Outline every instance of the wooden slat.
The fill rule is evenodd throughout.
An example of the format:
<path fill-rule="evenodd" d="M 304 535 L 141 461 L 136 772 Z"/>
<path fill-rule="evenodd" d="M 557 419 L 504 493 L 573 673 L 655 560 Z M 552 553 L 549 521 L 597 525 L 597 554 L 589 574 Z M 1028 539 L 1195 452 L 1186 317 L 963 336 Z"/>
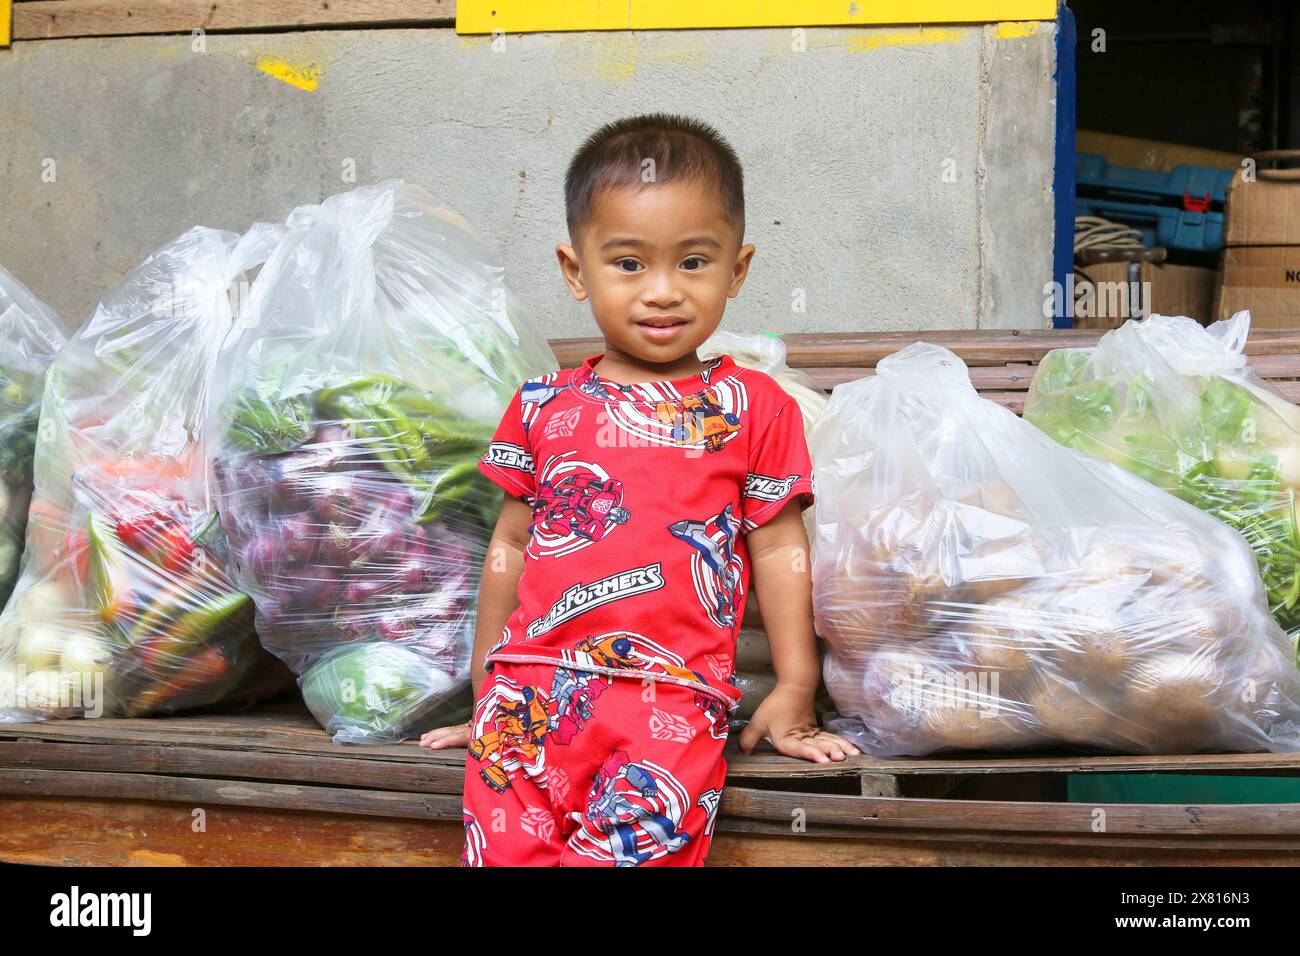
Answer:
<path fill-rule="evenodd" d="M 340 28 L 363 26 L 452 26 L 455 18 L 455 0 L 275 0 L 269 3 L 256 0 L 30 0 L 13 5 L 13 35 L 16 40 L 109 36 L 190 33 L 199 27 L 209 32 L 233 31 L 248 32 L 271 29 Z"/>
<path fill-rule="evenodd" d="M 28 723 L 0 723 L 0 740 L 47 740 L 81 743 L 152 745 L 191 745 L 219 750 L 252 750 L 260 752 L 339 756 L 375 762 L 409 761 L 457 766 L 457 755 L 450 751 L 431 751 L 410 740 L 397 745 L 335 746 L 298 699 L 241 713 L 227 714 L 194 713 L 161 718 L 105 718 L 90 720 L 63 720 Z"/>
<path fill-rule="evenodd" d="M 237 750 L 216 750 L 209 747 L 141 744 L 125 745 L 98 743 L 79 744 L 44 740 L 36 741 L 0 741 L 0 769 L 75 770 L 102 773 L 147 773 L 161 775 L 220 777 L 355 787 L 368 789 L 461 795 L 464 781 L 463 750 L 459 767 L 439 762 L 388 762 L 380 766 L 375 761 L 352 758 L 346 750 L 334 754 L 308 755 Z"/>
<path fill-rule="evenodd" d="M 0 768 L 0 793 L 9 796 L 99 798 L 122 800 L 183 803 L 194 807 L 217 806 L 241 806 L 293 811 L 308 811 L 353 815 L 435 820 L 462 820 L 462 794 L 425 794 L 357 788 L 302 786 L 259 781 L 166 776 L 138 773 L 101 773 L 78 771 Z"/>
<path fill-rule="evenodd" d="M 408 775 L 398 778 L 413 791 L 442 792 L 440 782 L 464 768 L 464 749 L 428 750 L 412 742 L 376 747 L 336 747 L 297 699 L 231 714 L 181 714 L 166 718 L 103 718 L 92 721 L 48 721 L 36 723 L 0 723 L 0 762 L 17 767 L 16 757 L 37 752 L 38 740 L 67 747 L 104 748 L 144 748 L 135 761 L 140 770 L 151 761 L 174 761 L 159 773 L 225 773 L 235 776 L 262 766 L 255 757 L 301 756 L 309 760 L 293 765 L 300 778 L 286 773 L 277 778 L 347 783 L 346 778 L 312 777 L 313 758 L 325 757 L 343 773 L 379 776 L 381 770 Z M 764 741 L 750 754 L 741 753 L 733 739 L 725 750 L 730 778 L 841 777 L 860 774 L 1142 773 L 1204 773 L 1216 770 L 1300 770 L 1300 753 L 1178 754 L 1174 756 L 1081 756 L 1077 754 L 966 754 L 949 757 L 853 757 L 843 763 L 813 763 L 782 756 Z M 231 752 L 225 763 L 202 762 L 195 752 L 214 754 Z"/>
<path fill-rule="evenodd" d="M 16 863 L 74 866 L 457 866 L 464 846 L 464 829 L 460 820 L 434 821 L 264 809 L 246 806 L 204 806 L 203 828 L 195 833 L 194 807 L 176 803 L 29 796 L 0 798 L 0 860 Z"/>
<path fill-rule="evenodd" d="M 1040 773 L 1204 773 L 1227 770 L 1262 772 L 1281 770 L 1300 771 L 1300 753 L 1278 753 L 1112 756 L 1049 753 L 1039 754 L 992 754 L 985 753 L 943 757 L 911 757 L 877 758 L 863 755 L 847 759 L 845 765 L 863 773 L 902 775 L 956 774 L 971 775 Z M 803 761 L 793 761 L 771 749 L 748 755 L 728 753 L 728 776 L 776 779 L 798 774 Z M 809 765 L 824 768 L 824 774 L 835 772 L 831 765 Z"/>
<path fill-rule="evenodd" d="M 182 715 L 161 719 L 116 719 L 53 721 L 29 724 L 0 724 L 0 765 L 23 768 L 110 770 L 115 759 L 128 761 L 117 769 L 186 775 L 241 776 L 326 784 L 361 784 L 386 789 L 441 793 L 458 791 L 465 758 L 464 749 L 430 751 L 410 741 L 391 747 L 335 747 L 299 703 L 258 711 L 229 715 Z M 733 739 L 725 752 L 730 779 L 769 779 L 797 789 L 799 781 L 860 775 L 1145 772 L 1183 772 L 1300 770 L 1300 754 L 1227 754 L 1131 756 L 1092 756 L 1049 754 L 977 754 L 935 758 L 875 758 L 861 755 L 839 763 L 820 764 L 786 758 L 764 742 L 751 754 L 742 754 Z M 41 742 L 54 745 L 48 752 Z"/>
<path fill-rule="evenodd" d="M 914 342 L 923 341 L 949 348 L 969 366 L 1037 363 L 1049 351 L 1056 348 L 1094 346 L 1103 332 L 1086 330 L 1026 331 L 942 330 L 909 332 L 791 333 L 781 336 L 787 347 L 787 360 L 793 368 L 872 368 L 881 359 Z M 1244 351 L 1253 360 L 1258 356 L 1300 356 L 1300 329 L 1251 331 Z M 601 353 L 605 347 L 602 338 L 557 338 L 550 341 L 562 368 L 576 367 L 587 356 Z"/>
<path fill-rule="evenodd" d="M 465 840 L 461 822 L 378 818 L 228 806 L 205 807 L 206 829 L 195 833 L 191 806 L 177 804 L 66 798 L 0 798 L 0 860 L 30 864 L 84 866 L 359 866 L 457 866 Z M 1295 865 L 1297 852 L 1276 845 L 1286 838 L 1142 837 L 1087 833 L 1055 835 L 1000 833 L 992 841 L 986 832 L 922 831 L 906 834 L 860 828 L 814 826 L 795 836 L 788 823 L 724 818 L 719 819 L 707 866 L 1011 866 L 1217 865 L 1256 866 Z"/>
<path fill-rule="evenodd" d="M 715 831 L 729 834 L 759 834 L 779 840 L 795 856 L 801 842 L 815 849 L 824 846 L 842 859 L 840 865 L 853 865 L 856 857 L 868 862 L 884 847 L 915 856 L 936 850 L 951 858 L 946 862 L 932 861 L 927 865 L 1015 865 L 1022 854 L 1031 854 L 1049 865 L 1076 865 L 1074 858 L 1084 862 L 1145 856 L 1165 864 L 1198 862 L 1222 855 L 1239 859 L 1242 865 L 1293 865 L 1300 863 L 1300 840 L 1292 834 L 1243 835 L 1100 833 L 1090 829 L 1047 833 L 950 829 L 873 828 L 810 824 L 804 832 L 792 834 L 790 823 L 720 816 Z M 777 856 L 774 865 L 799 865 Z M 984 849 L 984 854 L 970 854 L 972 848 Z M 1152 805 L 1132 805 L 1137 809 Z"/>
<path fill-rule="evenodd" d="M 766 821 L 788 831 L 796 817 L 811 827 L 828 827 L 908 834 L 912 832 L 982 834 L 987 838 L 1003 834 L 1072 837 L 1090 833 L 1100 810 L 1105 813 L 1105 833 L 1113 837 L 1137 835 L 1156 845 L 1179 845 L 1186 838 L 1245 838 L 1300 850 L 1300 804 L 1214 805 L 1087 804 L 941 800 L 778 792 L 731 786 L 725 789 L 720 807 L 721 823 L 739 820 Z M 459 795 L 417 794 L 329 787 L 294 786 L 256 781 L 236 781 L 126 773 L 102 774 L 73 771 L 0 769 L 0 794 L 27 798 L 62 797 L 174 803 L 195 807 L 232 806 L 287 811 L 420 820 L 461 820 L 462 807 Z"/>
<path fill-rule="evenodd" d="M 728 787 L 723 792 L 720 812 L 730 818 L 778 821 L 789 827 L 793 812 L 800 811 L 808 824 L 870 829 L 984 832 L 988 834 L 1090 834 L 1098 810 L 1104 811 L 1106 832 L 1113 835 L 1138 834 L 1149 837 L 1202 836 L 1284 837 L 1300 850 L 1300 803 L 1215 805 L 1089 804 L 899 798 L 787 792 Z"/>

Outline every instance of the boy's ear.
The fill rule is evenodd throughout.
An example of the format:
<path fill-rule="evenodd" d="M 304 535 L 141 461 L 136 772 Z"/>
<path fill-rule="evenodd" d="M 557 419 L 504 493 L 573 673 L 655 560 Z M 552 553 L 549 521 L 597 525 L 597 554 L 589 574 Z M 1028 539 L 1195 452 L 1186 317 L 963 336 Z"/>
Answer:
<path fill-rule="evenodd" d="M 755 244 L 746 244 L 739 249 L 727 294 L 729 298 L 734 298 L 739 292 L 747 276 L 752 259 L 756 249 Z"/>
<path fill-rule="evenodd" d="M 585 300 L 587 296 L 577 255 L 572 246 L 562 243 L 557 245 L 556 252 L 564 280 L 574 298 L 579 301 Z"/>

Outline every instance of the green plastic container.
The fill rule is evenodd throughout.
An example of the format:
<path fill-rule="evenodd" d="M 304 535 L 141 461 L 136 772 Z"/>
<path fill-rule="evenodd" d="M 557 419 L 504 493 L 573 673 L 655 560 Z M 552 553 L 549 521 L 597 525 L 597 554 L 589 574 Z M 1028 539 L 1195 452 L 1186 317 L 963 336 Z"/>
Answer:
<path fill-rule="evenodd" d="M 1068 800 L 1073 803 L 1100 804 L 1247 804 L 1300 803 L 1300 777 L 1236 776 L 1204 774 L 1157 774 L 1118 773 L 1114 774 L 1073 774 L 1068 777 Z"/>

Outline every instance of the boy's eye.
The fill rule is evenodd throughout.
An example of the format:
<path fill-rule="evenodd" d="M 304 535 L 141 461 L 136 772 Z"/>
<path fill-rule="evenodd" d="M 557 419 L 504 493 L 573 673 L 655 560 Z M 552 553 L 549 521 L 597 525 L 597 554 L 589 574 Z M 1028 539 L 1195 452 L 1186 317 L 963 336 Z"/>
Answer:
<path fill-rule="evenodd" d="M 639 263 L 634 259 L 618 259 L 616 264 L 624 271 L 629 272 L 633 272 L 638 271 Z M 623 268 L 627 264 L 631 264 L 632 268 Z"/>
<path fill-rule="evenodd" d="M 683 261 L 683 265 L 686 265 L 690 263 L 697 263 L 693 268 L 688 268 L 688 271 L 697 271 L 705 267 L 706 261 L 703 257 L 697 256 L 692 256 Z"/>

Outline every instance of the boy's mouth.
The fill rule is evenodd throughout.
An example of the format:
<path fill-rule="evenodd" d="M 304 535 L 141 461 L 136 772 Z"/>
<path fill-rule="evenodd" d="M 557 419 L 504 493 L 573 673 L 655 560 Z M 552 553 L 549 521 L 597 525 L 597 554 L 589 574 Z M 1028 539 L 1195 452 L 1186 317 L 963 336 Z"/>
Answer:
<path fill-rule="evenodd" d="M 637 325 L 650 328 L 669 328 L 680 325 L 686 324 L 688 320 L 683 318 L 667 316 L 659 316 L 635 321 Z"/>
<path fill-rule="evenodd" d="M 689 320 L 678 317 L 668 316 L 654 316 L 634 322 L 641 331 L 643 338 L 653 343 L 660 344 L 668 342 L 676 338 L 683 328 L 689 324 Z"/>

